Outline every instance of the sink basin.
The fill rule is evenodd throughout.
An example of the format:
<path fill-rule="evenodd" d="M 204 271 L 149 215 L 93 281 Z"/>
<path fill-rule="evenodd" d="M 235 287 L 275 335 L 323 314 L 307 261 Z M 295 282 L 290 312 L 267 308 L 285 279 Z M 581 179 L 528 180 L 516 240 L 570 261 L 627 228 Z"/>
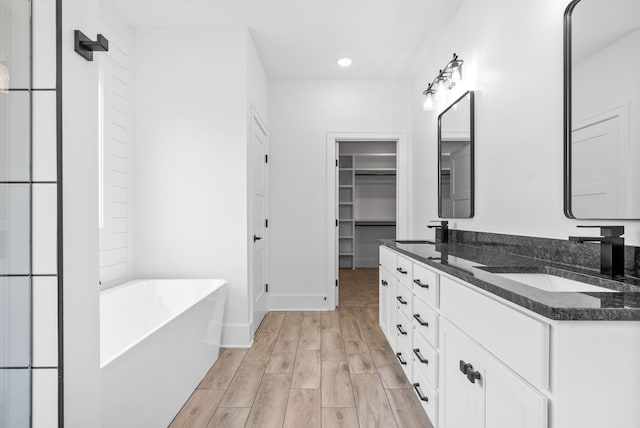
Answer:
<path fill-rule="evenodd" d="M 496 273 L 496 275 L 505 278 L 542 290 L 550 292 L 581 292 L 604 293 L 613 293 L 617 291 L 589 284 L 561 277 L 544 273 Z"/>

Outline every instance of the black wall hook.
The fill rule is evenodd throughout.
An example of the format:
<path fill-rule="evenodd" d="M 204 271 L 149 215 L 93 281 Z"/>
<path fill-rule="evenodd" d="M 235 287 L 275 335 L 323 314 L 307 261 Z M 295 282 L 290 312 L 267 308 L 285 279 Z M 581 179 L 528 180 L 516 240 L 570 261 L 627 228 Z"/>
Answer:
<path fill-rule="evenodd" d="M 97 40 L 93 41 L 89 38 L 83 33 L 79 30 L 75 30 L 75 52 L 76 52 L 83 57 L 88 61 L 93 61 L 93 51 L 109 51 L 109 41 L 101 34 L 97 34 Z"/>

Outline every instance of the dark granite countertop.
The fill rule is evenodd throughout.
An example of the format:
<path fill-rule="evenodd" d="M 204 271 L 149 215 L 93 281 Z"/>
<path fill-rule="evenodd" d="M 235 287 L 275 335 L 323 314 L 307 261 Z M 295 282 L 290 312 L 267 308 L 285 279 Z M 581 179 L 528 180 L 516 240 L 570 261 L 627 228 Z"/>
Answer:
<path fill-rule="evenodd" d="M 420 241 L 409 243 L 409 241 L 379 240 L 382 245 L 505 299 L 515 304 L 553 320 L 595 321 L 600 320 L 623 321 L 640 321 L 640 279 L 629 277 L 610 279 L 593 270 L 528 257 L 493 251 L 490 246 L 453 243 L 445 244 Z M 612 292 L 553 292 L 540 289 L 495 274 L 495 273 L 545 273 L 605 288 Z"/>

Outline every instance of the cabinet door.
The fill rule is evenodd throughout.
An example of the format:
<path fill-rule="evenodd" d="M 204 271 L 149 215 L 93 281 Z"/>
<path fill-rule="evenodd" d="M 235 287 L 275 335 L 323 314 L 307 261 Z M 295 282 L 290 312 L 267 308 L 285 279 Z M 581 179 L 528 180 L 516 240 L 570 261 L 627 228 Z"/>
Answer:
<path fill-rule="evenodd" d="M 478 347 L 473 341 L 448 322 L 443 322 L 441 330 L 440 359 L 440 373 L 441 387 L 440 428 L 485 428 L 482 412 L 483 396 L 482 381 L 470 382 L 466 375 L 460 371 L 460 361 L 473 365 L 472 370 L 479 371 L 478 362 Z"/>
<path fill-rule="evenodd" d="M 379 272 L 379 320 L 380 326 L 383 332 L 387 333 L 388 320 L 389 308 L 388 301 L 389 297 L 388 293 L 389 285 L 388 275 L 384 269 L 380 267 Z"/>
<path fill-rule="evenodd" d="M 486 352 L 482 350 L 482 365 L 485 370 L 485 377 L 483 383 L 483 387 L 485 391 L 485 418 L 487 428 L 544 428 L 548 427 L 547 404 L 547 398 L 509 370 Z"/>

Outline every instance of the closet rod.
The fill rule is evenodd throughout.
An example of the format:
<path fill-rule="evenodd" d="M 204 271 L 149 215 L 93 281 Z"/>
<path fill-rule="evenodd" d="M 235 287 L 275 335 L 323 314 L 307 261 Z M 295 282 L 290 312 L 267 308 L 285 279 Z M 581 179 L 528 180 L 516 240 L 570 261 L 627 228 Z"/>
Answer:
<path fill-rule="evenodd" d="M 396 173 L 357 173 L 354 175 L 359 176 L 396 176 Z"/>
<path fill-rule="evenodd" d="M 355 225 L 356 227 L 360 227 L 377 226 L 375 227 L 385 226 L 396 227 L 396 224 L 394 223 L 356 223 Z"/>

